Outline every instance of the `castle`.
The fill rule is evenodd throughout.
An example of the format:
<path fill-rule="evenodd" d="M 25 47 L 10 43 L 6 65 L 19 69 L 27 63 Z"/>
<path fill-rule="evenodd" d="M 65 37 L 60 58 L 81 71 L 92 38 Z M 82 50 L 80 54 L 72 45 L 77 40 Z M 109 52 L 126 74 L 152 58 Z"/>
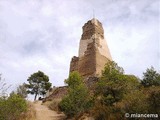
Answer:
<path fill-rule="evenodd" d="M 80 40 L 79 53 L 78 57 L 74 56 L 71 61 L 70 66 L 70 72 L 77 71 L 78 71 L 83 78 L 85 78 L 85 80 L 84 81 L 88 88 L 92 89 L 93 84 L 97 82 L 98 81 L 98 77 L 101 75 L 101 71 L 102 71 L 105 65 L 109 60 L 112 61 L 112 58 L 109 51 L 106 41 L 104 37 L 104 31 L 102 25 L 97 19 L 93 18 L 93 19 L 84 24 L 83 28 L 83 32 Z M 54 89 L 49 93 L 45 99 L 45 101 L 51 99 L 61 98 L 67 94 L 67 86 L 61 86 L 63 87 L 58 87 Z"/>
<path fill-rule="evenodd" d="M 104 31 L 102 25 L 97 19 L 94 18 L 85 23 L 83 27 L 83 32 L 80 41 L 79 49 L 79 53 L 78 57 L 74 56 L 71 61 L 70 66 L 70 72 L 77 71 L 81 74 L 80 75 L 84 77 L 84 78 L 89 77 L 96 77 L 100 76 L 105 64 L 106 64 L 108 60 L 112 61 L 112 58 L 107 45 L 106 41 L 104 37 Z"/>

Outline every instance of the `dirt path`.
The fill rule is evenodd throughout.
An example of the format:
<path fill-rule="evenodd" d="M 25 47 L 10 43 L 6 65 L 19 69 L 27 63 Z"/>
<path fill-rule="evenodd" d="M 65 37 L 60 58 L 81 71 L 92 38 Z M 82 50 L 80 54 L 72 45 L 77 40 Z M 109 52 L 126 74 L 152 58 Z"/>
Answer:
<path fill-rule="evenodd" d="M 38 101 L 34 103 L 35 108 L 36 112 L 36 120 L 63 120 L 65 116 L 63 115 L 65 114 L 59 114 L 56 112 L 48 109 L 48 107 L 44 105 L 41 105 L 42 102 L 40 101 Z"/>

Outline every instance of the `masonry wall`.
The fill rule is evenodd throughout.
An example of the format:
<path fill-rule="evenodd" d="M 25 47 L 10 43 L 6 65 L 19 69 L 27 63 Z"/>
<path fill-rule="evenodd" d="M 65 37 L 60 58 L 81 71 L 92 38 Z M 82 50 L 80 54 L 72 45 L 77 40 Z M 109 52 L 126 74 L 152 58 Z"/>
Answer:
<path fill-rule="evenodd" d="M 107 60 L 112 60 L 107 44 L 104 38 L 104 31 L 102 25 L 99 21 L 94 18 L 86 23 L 85 24 L 83 27 L 83 31 L 80 42 L 79 52 L 79 56 L 77 57 L 74 56 L 71 61 L 70 66 L 70 72 L 74 71 L 78 71 L 80 74 L 82 76 L 86 78 L 87 77 L 95 77 L 101 75 L 101 71 L 104 69 L 104 65 L 109 61 Z"/>

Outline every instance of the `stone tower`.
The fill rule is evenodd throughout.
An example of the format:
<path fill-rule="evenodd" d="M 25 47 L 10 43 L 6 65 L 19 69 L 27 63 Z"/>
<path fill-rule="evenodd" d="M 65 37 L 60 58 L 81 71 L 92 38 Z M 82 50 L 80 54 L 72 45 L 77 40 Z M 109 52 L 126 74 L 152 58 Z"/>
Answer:
<path fill-rule="evenodd" d="M 108 47 L 106 41 L 104 37 L 104 31 L 102 25 L 97 19 L 93 18 L 93 19 L 84 24 L 83 28 L 83 32 L 81 37 L 79 49 L 79 55 L 78 57 L 74 56 L 71 61 L 70 66 L 70 72 L 74 71 L 78 71 L 82 77 L 95 77 L 101 75 L 101 70 L 103 70 L 104 66 L 107 62 L 109 60 L 113 61 L 112 60 Z"/>

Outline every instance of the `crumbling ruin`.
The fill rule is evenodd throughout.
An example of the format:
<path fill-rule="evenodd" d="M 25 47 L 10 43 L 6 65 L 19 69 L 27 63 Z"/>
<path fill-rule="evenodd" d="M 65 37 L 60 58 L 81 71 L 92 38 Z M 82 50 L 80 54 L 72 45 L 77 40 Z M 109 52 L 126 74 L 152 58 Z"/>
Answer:
<path fill-rule="evenodd" d="M 103 69 L 106 63 L 110 60 L 112 61 L 112 58 L 109 51 L 106 41 L 104 37 L 104 31 L 102 25 L 97 19 L 93 18 L 93 19 L 84 24 L 83 28 L 83 32 L 80 40 L 79 53 L 78 57 L 74 56 L 71 61 L 70 66 L 70 72 L 77 71 L 78 71 L 83 78 L 84 78 L 84 82 L 89 89 L 92 90 L 94 85 L 98 80 L 100 78 L 98 78 L 101 74 L 101 72 Z M 51 94 L 47 97 L 46 97 L 44 101 L 48 100 L 53 99 L 61 98 L 67 94 L 67 86 L 61 86 L 63 87 L 58 87 L 53 90 Z"/>
<path fill-rule="evenodd" d="M 108 60 L 112 60 L 108 47 L 106 41 L 104 37 L 104 31 L 102 25 L 97 19 L 93 18 L 93 19 L 84 24 L 83 28 L 83 32 L 80 40 L 79 51 L 79 55 L 78 57 L 74 56 L 71 61 L 70 66 L 70 72 L 77 71 L 81 74 L 80 75 L 84 77 L 84 78 L 91 77 L 97 77 L 101 75 L 101 70 L 103 70 L 104 66 L 107 62 Z"/>

